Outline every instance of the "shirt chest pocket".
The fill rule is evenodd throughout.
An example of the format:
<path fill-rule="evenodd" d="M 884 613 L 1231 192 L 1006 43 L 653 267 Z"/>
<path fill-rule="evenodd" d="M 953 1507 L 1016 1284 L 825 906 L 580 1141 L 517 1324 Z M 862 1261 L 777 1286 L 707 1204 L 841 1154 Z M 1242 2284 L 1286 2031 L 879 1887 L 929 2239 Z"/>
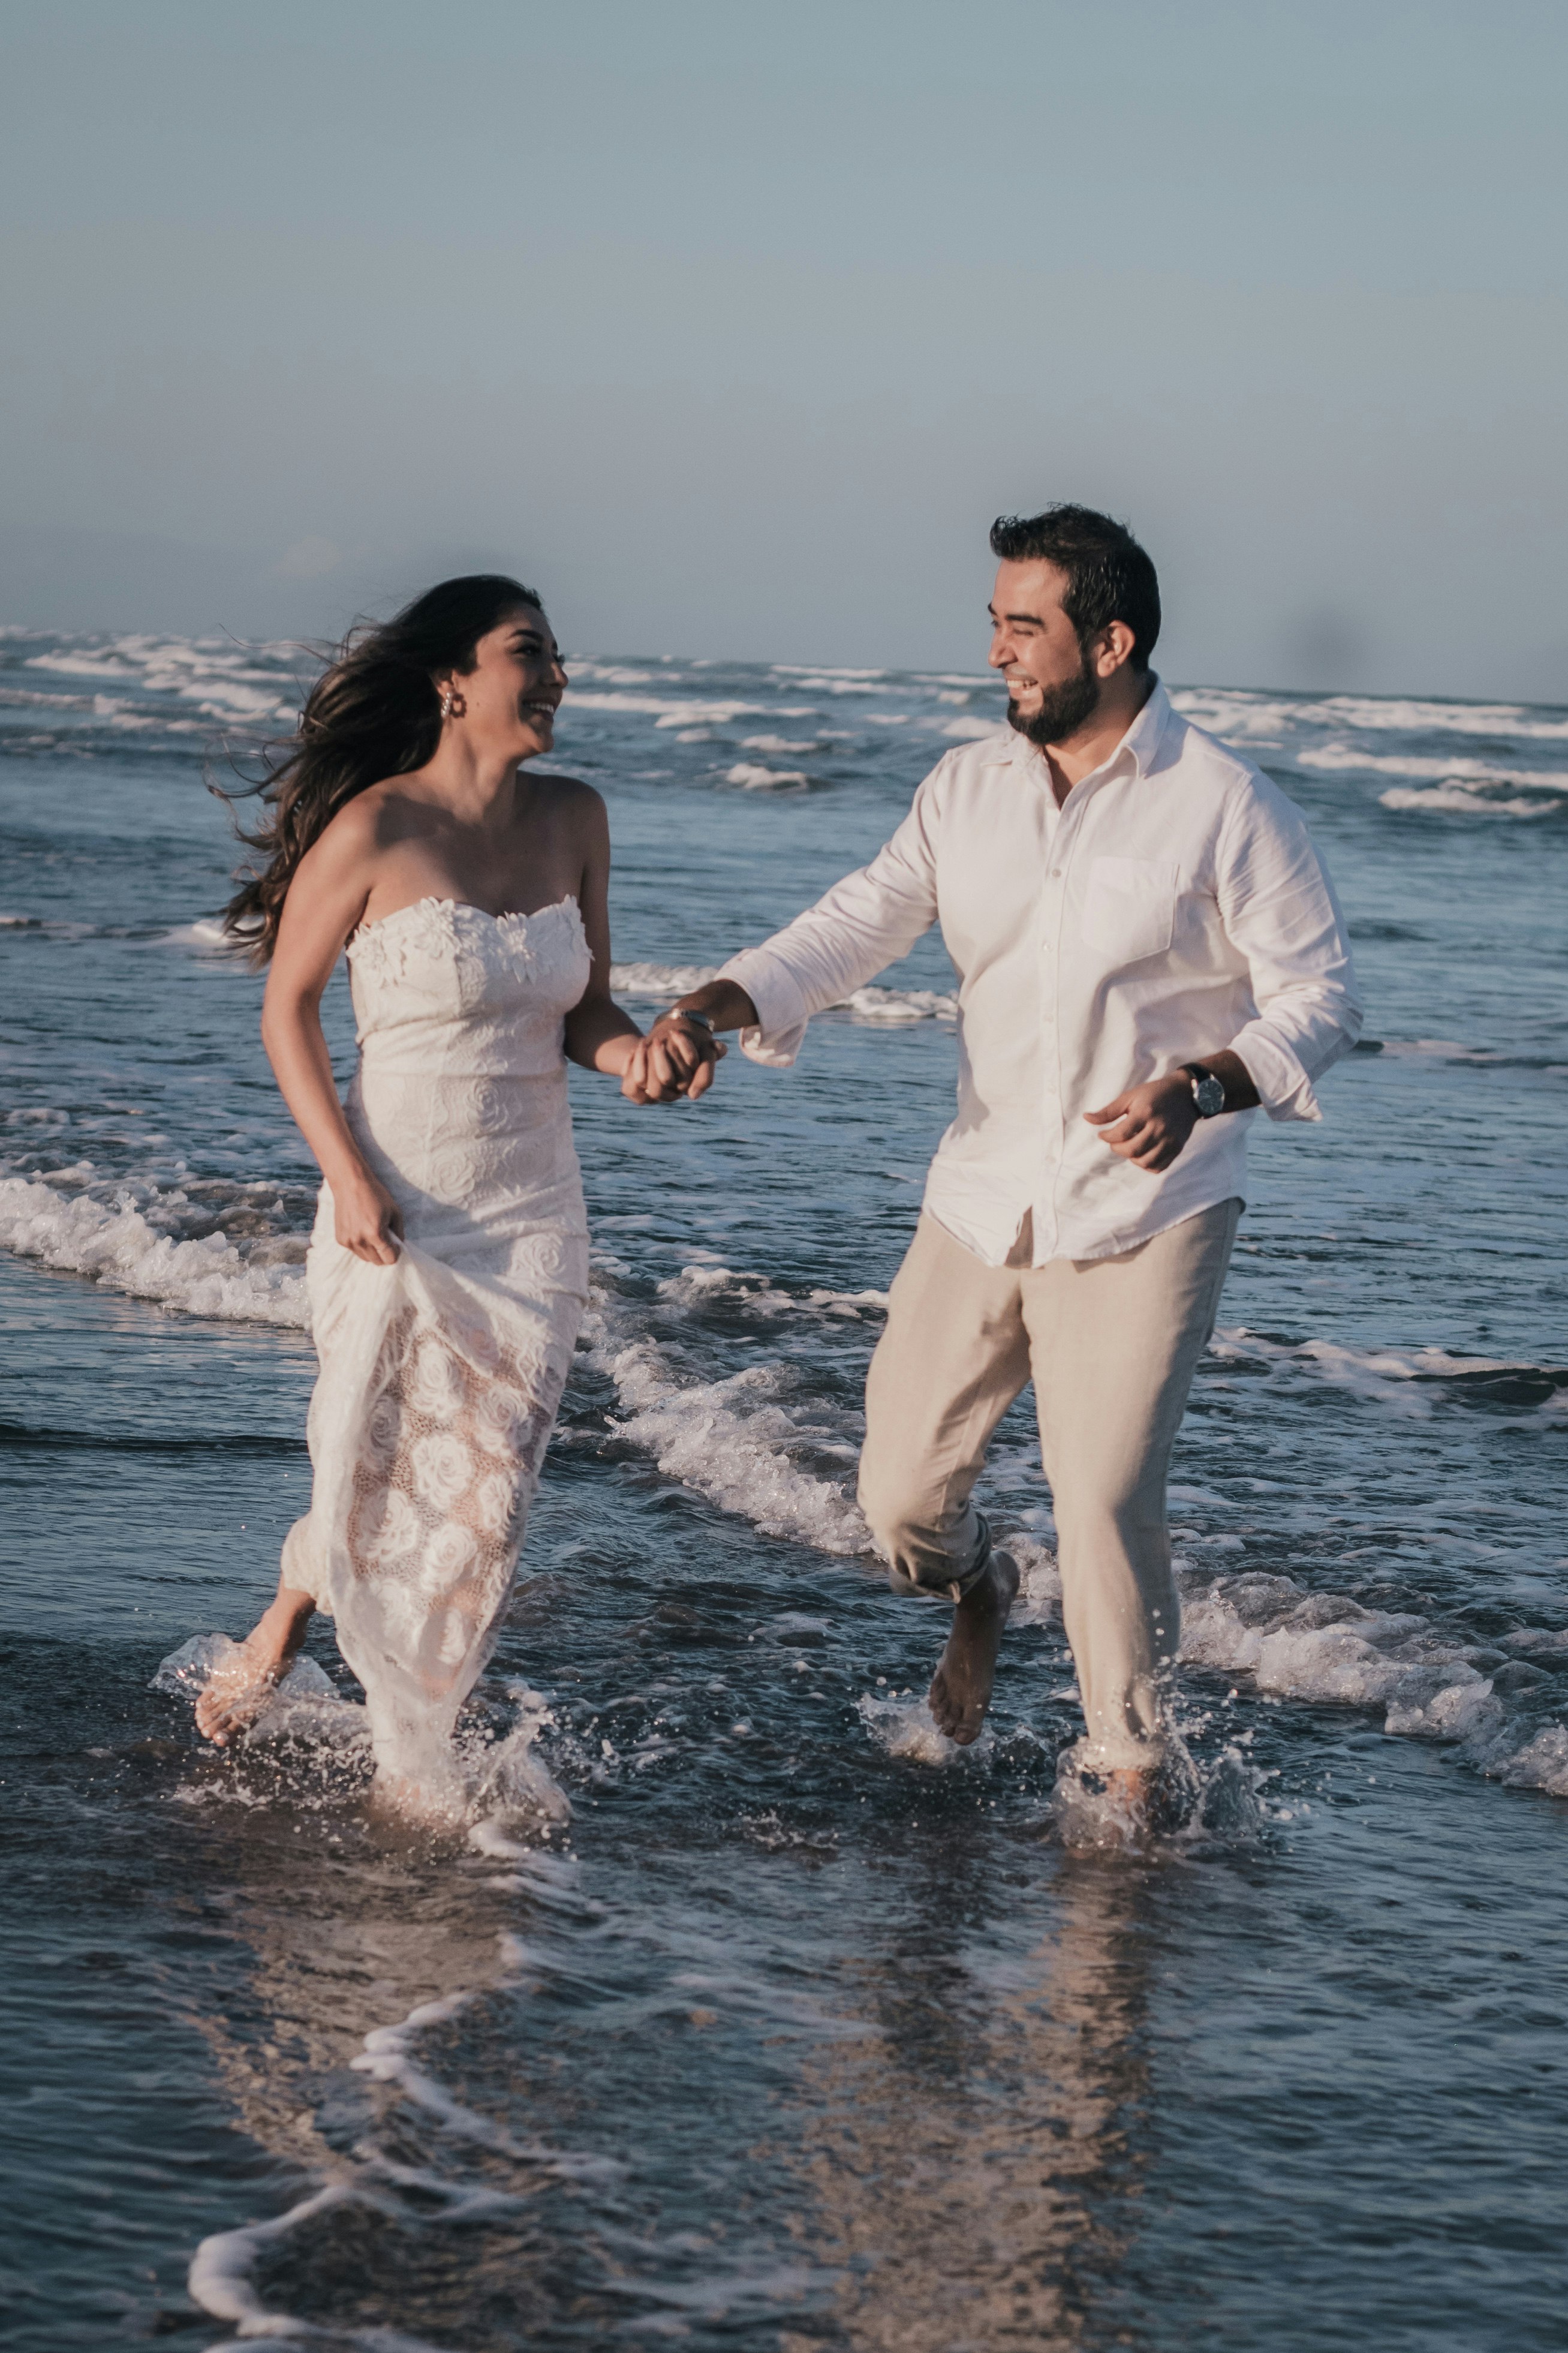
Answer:
<path fill-rule="evenodd" d="M 1082 928 L 1088 941 L 1119 965 L 1163 953 L 1173 944 L 1179 875 L 1174 862 L 1104 855 L 1092 859 L 1083 905 Z"/>

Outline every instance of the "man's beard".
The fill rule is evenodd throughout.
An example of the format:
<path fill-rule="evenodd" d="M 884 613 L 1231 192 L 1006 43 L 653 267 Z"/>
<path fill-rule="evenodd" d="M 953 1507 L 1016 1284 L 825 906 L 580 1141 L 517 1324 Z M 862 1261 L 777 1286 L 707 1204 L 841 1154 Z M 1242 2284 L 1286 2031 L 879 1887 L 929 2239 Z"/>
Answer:
<path fill-rule="evenodd" d="M 1100 682 L 1090 670 L 1086 654 L 1080 649 L 1080 670 L 1077 676 L 1057 686 L 1043 689 L 1040 709 L 1030 717 L 1023 717 L 1016 702 L 1009 698 L 1006 713 L 1009 724 L 1039 748 L 1056 745 L 1073 736 L 1094 714 L 1100 702 Z"/>

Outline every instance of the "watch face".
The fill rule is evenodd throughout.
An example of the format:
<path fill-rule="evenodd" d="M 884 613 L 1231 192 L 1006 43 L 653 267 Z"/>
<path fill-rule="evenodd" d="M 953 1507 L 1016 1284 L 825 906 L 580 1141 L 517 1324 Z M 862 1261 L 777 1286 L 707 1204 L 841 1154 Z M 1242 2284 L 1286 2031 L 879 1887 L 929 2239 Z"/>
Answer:
<path fill-rule="evenodd" d="M 1202 1117 L 1214 1117 L 1225 1108 L 1225 1089 L 1223 1082 L 1212 1073 L 1207 1073 L 1198 1080 L 1194 1091 L 1197 1109 Z"/>

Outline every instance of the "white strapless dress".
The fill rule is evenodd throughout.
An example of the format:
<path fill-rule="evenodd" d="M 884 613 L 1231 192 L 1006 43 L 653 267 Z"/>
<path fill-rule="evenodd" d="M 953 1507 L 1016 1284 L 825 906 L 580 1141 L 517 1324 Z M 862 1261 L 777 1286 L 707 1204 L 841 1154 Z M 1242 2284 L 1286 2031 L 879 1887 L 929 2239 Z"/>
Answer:
<path fill-rule="evenodd" d="M 311 1506 L 284 1541 L 283 1576 L 334 1618 L 341 1653 L 365 1688 L 377 1765 L 410 1780 L 442 1778 L 456 1716 L 495 1641 L 587 1295 L 587 1228 L 568 1107 L 563 1020 L 584 993 L 591 960 L 576 901 L 499 919 L 463 902 L 427 899 L 359 931 L 347 950 L 361 1059 L 345 1106 L 357 1145 L 402 1208 L 405 1239 L 395 1267 L 372 1266 L 336 1243 L 331 1195 L 323 1186 L 306 1271 L 320 1370 L 307 1421 L 313 1475 Z"/>

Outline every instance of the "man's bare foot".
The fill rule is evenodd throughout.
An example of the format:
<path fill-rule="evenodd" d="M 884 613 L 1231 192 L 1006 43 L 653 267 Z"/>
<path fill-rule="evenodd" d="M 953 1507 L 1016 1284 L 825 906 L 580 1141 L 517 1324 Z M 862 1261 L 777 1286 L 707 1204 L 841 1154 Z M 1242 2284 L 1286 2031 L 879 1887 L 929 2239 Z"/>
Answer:
<path fill-rule="evenodd" d="M 928 1704 L 939 1729 L 961 1746 L 970 1745 L 979 1736 L 990 1702 L 1002 1633 L 1019 1586 L 1019 1571 L 1009 1554 L 993 1550 L 984 1574 L 956 1605 L 952 1629 L 929 1690 Z"/>
<path fill-rule="evenodd" d="M 301 1647 L 314 1604 L 308 1595 L 281 1590 L 245 1641 L 236 1647 L 216 1669 L 196 1701 L 195 1716 L 198 1731 L 221 1748 L 255 1721 Z"/>

